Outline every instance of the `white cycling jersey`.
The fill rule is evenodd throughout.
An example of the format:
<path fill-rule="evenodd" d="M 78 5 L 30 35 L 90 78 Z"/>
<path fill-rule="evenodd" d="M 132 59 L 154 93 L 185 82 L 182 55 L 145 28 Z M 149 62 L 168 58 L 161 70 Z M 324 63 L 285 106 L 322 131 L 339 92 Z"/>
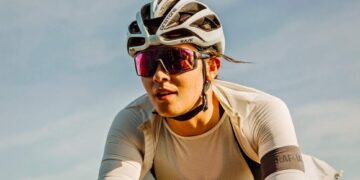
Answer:
<path fill-rule="evenodd" d="M 165 120 L 162 127 L 161 127 L 159 140 L 154 159 L 154 170 L 157 179 L 179 179 L 241 179 L 252 180 L 252 173 L 244 158 L 241 153 L 232 129 L 229 116 L 224 113 L 217 124 L 211 129 L 203 134 L 187 137 L 181 136 L 172 131 Z"/>
<path fill-rule="evenodd" d="M 213 80 L 211 84 L 214 92 L 225 111 L 226 116 L 228 116 L 236 141 L 248 157 L 262 165 L 261 166 L 263 177 L 267 180 L 301 180 L 306 179 L 304 171 L 308 171 L 308 166 L 304 166 L 303 156 L 300 153 L 294 129 L 290 115 L 286 105 L 280 99 L 255 89 L 219 80 Z M 159 143 L 164 132 L 161 127 L 164 127 L 163 119 L 159 116 L 153 113 L 153 107 L 145 94 L 131 103 L 120 112 L 115 119 L 110 129 L 107 140 L 99 174 L 99 179 L 111 180 L 120 179 L 145 179 L 152 178 L 150 170 L 153 166 L 154 158 L 162 157 L 156 154 Z M 219 169 L 228 168 L 229 164 L 225 163 L 214 163 L 213 166 Z M 333 175 L 337 172 L 329 167 L 325 170 L 331 170 L 329 174 L 324 173 L 328 179 L 335 179 Z M 174 177 L 160 176 L 165 179 L 183 179 L 180 177 Z M 166 167 L 155 170 L 160 174 L 165 174 L 158 171 L 167 171 Z M 200 168 L 195 166 L 199 163 L 194 162 L 194 168 Z M 163 140 L 159 145 L 163 148 Z M 192 161 L 192 158 L 185 161 Z M 186 165 L 191 166 L 191 162 Z"/>

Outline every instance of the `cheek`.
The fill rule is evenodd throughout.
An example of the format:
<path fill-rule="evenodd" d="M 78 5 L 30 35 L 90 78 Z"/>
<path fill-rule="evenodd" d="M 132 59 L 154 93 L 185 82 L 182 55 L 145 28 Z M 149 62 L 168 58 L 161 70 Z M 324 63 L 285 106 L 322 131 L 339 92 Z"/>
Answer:
<path fill-rule="evenodd" d="M 149 78 L 145 78 L 141 77 L 141 79 L 143 86 L 147 93 L 151 92 L 152 88 L 152 80 Z"/>
<path fill-rule="evenodd" d="M 195 74 L 197 75 L 187 77 L 182 79 L 181 82 L 178 83 L 178 86 L 181 98 L 187 101 L 193 102 L 198 100 L 198 98 L 201 94 L 203 84 L 202 75 Z"/>

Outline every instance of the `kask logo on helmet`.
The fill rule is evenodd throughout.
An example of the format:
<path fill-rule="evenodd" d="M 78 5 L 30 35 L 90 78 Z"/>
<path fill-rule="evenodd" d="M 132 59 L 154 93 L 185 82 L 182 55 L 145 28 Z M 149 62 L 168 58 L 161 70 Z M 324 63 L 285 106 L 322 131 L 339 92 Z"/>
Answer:
<path fill-rule="evenodd" d="M 170 19 L 175 13 L 176 10 L 177 12 L 177 10 L 175 7 L 167 16 L 163 22 L 160 28 L 161 31 L 163 31 L 167 25 Z"/>
<path fill-rule="evenodd" d="M 185 39 L 179 41 L 182 43 L 192 43 L 193 42 L 193 38 L 188 38 L 190 39 Z"/>

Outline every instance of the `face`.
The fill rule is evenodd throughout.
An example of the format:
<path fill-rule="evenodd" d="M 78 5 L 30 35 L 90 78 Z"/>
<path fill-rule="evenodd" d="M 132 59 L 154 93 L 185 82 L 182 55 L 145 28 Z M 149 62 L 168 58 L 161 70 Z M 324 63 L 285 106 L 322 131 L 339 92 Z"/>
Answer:
<path fill-rule="evenodd" d="M 142 82 L 145 89 L 149 98 L 155 109 L 161 116 L 168 117 L 174 117 L 185 113 L 196 107 L 201 104 L 200 98 L 203 85 L 202 64 L 201 60 L 197 60 L 197 68 L 183 73 L 171 75 L 166 72 L 161 64 L 159 62 L 155 74 L 151 77 L 141 77 Z M 172 46 L 175 47 L 190 49 L 194 51 L 197 51 L 193 45 L 187 44 Z"/>

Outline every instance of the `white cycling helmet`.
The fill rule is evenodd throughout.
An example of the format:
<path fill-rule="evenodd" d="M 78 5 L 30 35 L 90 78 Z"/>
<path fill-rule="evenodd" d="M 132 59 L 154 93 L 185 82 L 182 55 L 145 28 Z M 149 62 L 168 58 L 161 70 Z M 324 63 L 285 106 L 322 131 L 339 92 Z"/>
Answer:
<path fill-rule="evenodd" d="M 219 54 L 224 54 L 225 42 L 223 30 L 217 15 L 204 4 L 195 0 L 154 0 L 154 1 L 143 6 L 136 16 L 136 21 L 133 21 L 129 26 L 127 37 L 128 41 L 127 46 L 128 52 L 130 56 L 134 56 L 136 52 L 143 50 L 151 46 L 162 45 L 174 45 L 186 43 L 190 43 L 202 48 L 210 47 L 214 47 Z"/>

